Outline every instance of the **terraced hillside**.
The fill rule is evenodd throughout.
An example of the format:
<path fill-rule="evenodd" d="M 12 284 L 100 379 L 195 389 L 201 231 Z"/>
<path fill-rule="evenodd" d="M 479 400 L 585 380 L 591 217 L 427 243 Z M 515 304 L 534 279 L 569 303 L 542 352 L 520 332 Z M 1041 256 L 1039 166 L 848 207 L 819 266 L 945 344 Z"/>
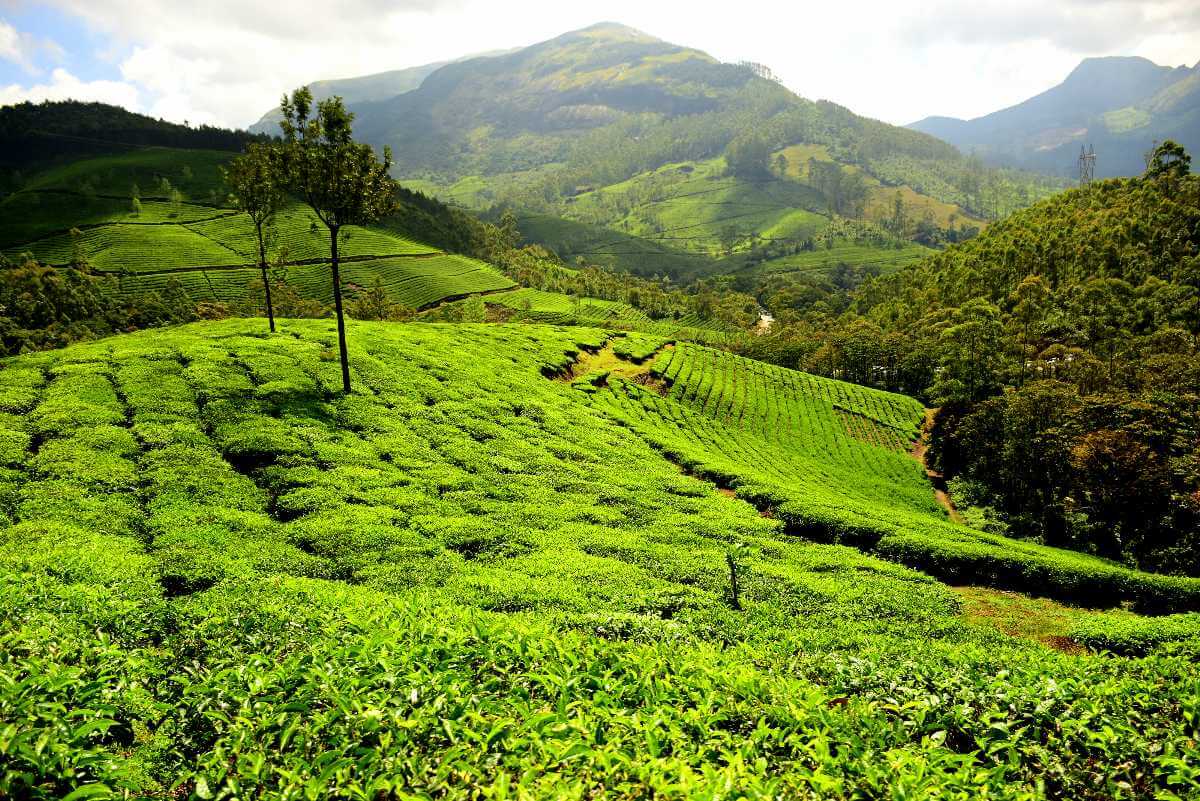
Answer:
<path fill-rule="evenodd" d="M 229 320 L 124 336 L 0 361 L 0 795 L 15 797 L 178 795 L 197 797 L 716 797 L 736 788 L 743 798 L 1190 798 L 1199 790 L 1194 620 L 1081 613 L 1085 623 L 1145 649 L 1143 658 L 1061 653 L 964 622 L 955 593 L 928 575 L 860 550 L 809 540 L 840 509 L 857 531 L 899 537 L 927 527 L 949 538 L 917 466 L 904 452 L 920 410 L 913 401 L 654 339 L 587 328 L 350 323 L 355 393 L 342 396 L 331 321 L 286 321 L 280 335 L 264 335 L 261 320 Z M 1056 575 L 1105 582 L 1113 598 L 1154 578 L 1080 561 L 1055 563 Z M 997 539 L 975 555 L 981 565 L 1057 554 Z M 1176 583 L 1161 597 L 1194 608 L 1194 583 Z M 587 373 L 593 350 L 628 366 Z M 736 498 L 690 473 L 716 477 Z"/>
<path fill-rule="evenodd" d="M 925 412 L 916 400 L 765 364 L 686 342 L 658 357 L 650 372 L 671 386 L 666 398 L 637 384 L 617 383 L 598 396 L 598 402 L 683 467 L 731 489 L 781 522 L 787 531 L 807 538 L 855 545 L 924 571 L 953 584 L 973 583 L 1037 593 L 1065 600 L 1098 605 L 1122 601 L 1152 612 L 1200 610 L 1200 580 L 1143 574 L 1078 552 L 1055 549 L 986 534 L 951 522 L 937 504 L 921 467 L 909 452 Z"/>
<path fill-rule="evenodd" d="M 625 303 L 595 298 L 570 296 L 561 293 L 525 288 L 492 294 L 486 300 L 487 304 L 504 309 L 500 316 L 506 320 L 518 320 L 559 325 L 578 325 L 644 332 L 672 339 L 678 338 L 707 343 L 727 342 L 736 337 L 746 336 L 745 332 L 724 330 L 717 321 L 701 319 L 693 313 L 677 318 L 652 319 L 644 312 Z"/>
<path fill-rule="evenodd" d="M 23 190 L 0 199 L 0 249 L 13 260 L 27 252 L 46 264 L 63 265 L 82 258 L 99 274 L 113 276 L 117 291 L 126 296 L 161 290 L 172 279 L 178 280 L 194 300 L 234 301 L 249 293 L 248 285 L 259 277 L 257 243 L 250 218 L 224 206 L 225 191 L 220 169 L 231 153 L 148 148 L 127 153 L 81 160 L 32 176 Z M 351 288 L 369 286 L 378 278 L 394 301 L 417 309 L 456 296 L 507 289 L 515 284 L 487 264 L 412 241 L 384 228 L 349 226 L 339 251 L 347 261 L 344 274 Z M 330 276 L 325 264 L 330 249 L 326 229 L 307 208 L 294 204 L 278 215 L 274 225 L 272 257 L 286 268 L 287 278 L 305 297 L 327 301 L 330 296 Z"/>

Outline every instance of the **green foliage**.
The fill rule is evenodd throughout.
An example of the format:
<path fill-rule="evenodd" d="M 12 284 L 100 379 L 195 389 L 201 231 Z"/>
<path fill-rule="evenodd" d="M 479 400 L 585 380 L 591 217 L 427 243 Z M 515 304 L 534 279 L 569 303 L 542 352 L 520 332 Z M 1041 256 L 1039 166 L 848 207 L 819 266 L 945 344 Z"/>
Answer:
<path fill-rule="evenodd" d="M 1200 582 L 1128 571 L 1105 560 L 977 532 L 946 520 L 917 464 L 906 452 L 924 412 L 912 400 L 775 368 L 690 345 L 682 345 L 660 358 L 654 369 L 671 387 L 668 399 L 625 383 L 595 397 L 684 468 L 730 487 L 783 522 L 788 531 L 811 538 L 859 545 L 953 583 L 974 583 L 1043 594 L 1078 603 L 1105 604 L 1120 598 L 1152 611 L 1192 610 L 1200 601 Z M 826 454 L 819 467 L 811 461 L 815 454 Z M 703 427 L 704 435 L 687 433 Z"/>
<path fill-rule="evenodd" d="M 374 222 L 394 209 L 392 184 L 388 174 L 391 164 L 390 150 L 385 148 L 381 162 L 369 145 L 353 141 L 351 126 L 353 118 L 337 97 L 319 101 L 313 115 L 311 92 L 302 87 L 281 103 L 283 143 L 273 154 L 277 161 L 278 177 L 287 188 L 309 205 L 320 220 L 335 234 L 340 227 Z"/>
<path fill-rule="evenodd" d="M 725 162 L 731 175 L 751 181 L 769 179 L 771 175 L 771 166 L 770 162 L 771 148 L 763 138 L 753 133 L 748 133 L 731 140 L 724 153 Z"/>
<path fill-rule="evenodd" d="M 736 786 L 746 797 L 935 796 L 1185 798 L 1197 790 L 1194 653 L 1153 647 L 1137 662 L 1048 651 L 958 621 L 955 595 L 927 576 L 851 549 L 797 539 L 751 506 L 679 471 L 638 424 L 625 428 L 634 386 L 616 380 L 591 395 L 544 377 L 607 339 L 605 331 L 527 326 L 350 324 L 356 394 L 340 395 L 331 321 L 291 321 L 291 336 L 265 337 L 256 322 L 231 320 L 115 338 L 0 363 L 0 427 L 29 435 L 37 452 L 0 477 L 5 507 L 17 510 L 0 537 L 0 791 L 14 797 L 157 795 L 355 798 L 385 793 L 454 797 L 591 794 L 711 796 Z M 797 449 L 786 411 L 807 396 L 823 432 L 807 456 L 812 488 L 852 473 L 845 460 L 901 477 L 890 503 L 900 503 L 917 467 L 889 446 L 864 442 L 909 424 L 919 408 L 909 400 L 762 366 L 757 391 L 717 392 L 743 361 L 686 345 L 660 435 L 691 451 L 721 442 L 727 470 L 760 470 Z M 740 607 L 729 608 L 727 556 L 736 542 Z M 848 484 L 839 503 L 867 512 L 867 491 Z M 872 417 L 849 432 L 832 403 Z M 998 550 L 1025 553 L 1021 544 L 996 540 Z"/>
<path fill-rule="evenodd" d="M 1093 649 L 1128 656 L 1143 656 L 1153 651 L 1161 645 L 1194 641 L 1200 636 L 1200 614 L 1183 614 L 1152 618 L 1118 615 L 1090 615 L 1079 620 L 1071 631 L 1071 638 Z"/>
<path fill-rule="evenodd" d="M 285 194 L 271 162 L 271 150 L 267 145 L 256 144 L 249 147 L 246 153 L 232 160 L 222 173 L 230 190 L 230 200 L 233 206 L 248 216 L 255 227 L 260 264 L 266 265 L 267 246 L 264 228 L 271 225 L 275 216 L 284 204 Z"/>
<path fill-rule="evenodd" d="M 178 204 L 142 196 L 139 185 L 160 185 L 154 175 L 171 174 L 189 195 L 217 193 L 217 202 L 228 196 L 220 175 L 231 156 L 197 151 L 158 150 L 85 160 L 36 174 L 30 184 L 44 187 L 1 199 L 0 236 L 10 232 L 12 258 L 27 249 L 41 262 L 58 266 L 85 263 L 96 273 L 116 279 L 100 283 L 112 302 L 128 304 L 153 294 L 164 295 L 171 282 L 178 282 L 204 313 L 221 308 L 264 314 L 259 229 L 250 216 L 189 201 Z M 411 196 L 399 192 L 401 216 L 370 227 L 344 226 L 339 237 L 339 254 L 351 259 L 342 263 L 351 298 L 372 286 L 376 278 L 388 289 L 390 302 L 413 308 L 434 304 L 446 298 L 511 287 L 512 282 L 484 263 L 446 254 L 395 232 L 400 228 L 427 229 L 395 224 L 412 219 L 418 210 Z M 309 316 L 329 302 L 332 289 L 328 276 L 329 240 L 312 228 L 321 223 L 314 212 L 288 201 L 264 225 L 263 245 L 268 263 L 282 265 L 271 285 L 273 297 L 284 291 L 298 296 L 280 301 L 293 314 Z M 425 199 L 429 218 L 458 232 L 453 247 L 473 253 L 480 223 Z M 82 175 L 120 196 L 100 196 L 91 201 L 57 188 Z M 131 214 L 130 197 L 136 198 L 139 211 Z M 68 232 L 72 225 L 81 226 L 79 235 Z M 287 281 L 292 289 L 277 287 L 279 280 Z"/>

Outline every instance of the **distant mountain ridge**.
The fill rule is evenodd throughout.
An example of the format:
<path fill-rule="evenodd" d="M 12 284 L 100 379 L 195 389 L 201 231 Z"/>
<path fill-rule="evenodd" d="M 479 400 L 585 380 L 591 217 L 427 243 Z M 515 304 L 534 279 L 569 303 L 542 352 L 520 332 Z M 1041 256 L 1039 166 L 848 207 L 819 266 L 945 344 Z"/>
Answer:
<path fill-rule="evenodd" d="M 317 101 L 340 95 L 347 104 L 384 100 L 417 88 L 433 72 L 446 65 L 471 58 L 502 54 L 511 51 L 497 50 L 453 59 L 350 78 L 321 80 L 310 83 L 308 87 Z M 264 113 L 260 119 L 248 128 L 252 133 L 279 134 L 278 125 L 282 115 L 276 106 Z"/>
<path fill-rule="evenodd" d="M 1080 146 L 1095 146 L 1097 153 L 1097 176 L 1106 177 L 1140 174 L 1144 166 L 1143 156 L 1157 140 L 1174 139 L 1191 150 L 1200 149 L 1200 66 L 1163 67 L 1141 57 L 1086 58 L 1060 84 L 1021 103 L 972 120 L 933 116 L 907 126 L 944 140 L 968 152 L 974 152 L 990 163 L 1061 175 L 1072 175 Z"/>
<path fill-rule="evenodd" d="M 431 72 L 451 62 L 441 61 L 429 64 L 345 79 L 321 80 L 313 82 L 307 85 L 317 101 L 340 95 L 347 103 L 385 99 L 415 89 Z M 278 134 L 278 123 L 282 118 L 281 111 L 276 107 L 268 111 L 256 122 L 249 127 L 250 131 L 258 133 Z"/>

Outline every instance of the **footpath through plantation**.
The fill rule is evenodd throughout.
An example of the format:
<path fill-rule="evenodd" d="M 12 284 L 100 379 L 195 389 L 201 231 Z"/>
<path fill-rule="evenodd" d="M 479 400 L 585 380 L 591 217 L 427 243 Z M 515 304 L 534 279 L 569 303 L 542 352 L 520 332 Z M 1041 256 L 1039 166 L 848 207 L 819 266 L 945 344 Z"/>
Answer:
<path fill-rule="evenodd" d="M 1097 559 L 982 534 L 947 521 L 909 450 L 924 412 L 915 401 L 648 335 L 540 325 L 348 324 L 354 393 L 342 395 L 333 322 L 287 320 L 270 336 L 264 320 L 230 320 L 133 334 L 0 361 L 0 797 L 393 798 L 1196 798 L 1200 790 L 1200 677 L 1195 670 L 1200 581 L 1141 574 Z M 942 581 L 1015 589 L 1103 608 L 1123 601 L 1127 610 L 1078 614 L 1077 649 L 1068 654 L 965 622 L 956 593 Z"/>

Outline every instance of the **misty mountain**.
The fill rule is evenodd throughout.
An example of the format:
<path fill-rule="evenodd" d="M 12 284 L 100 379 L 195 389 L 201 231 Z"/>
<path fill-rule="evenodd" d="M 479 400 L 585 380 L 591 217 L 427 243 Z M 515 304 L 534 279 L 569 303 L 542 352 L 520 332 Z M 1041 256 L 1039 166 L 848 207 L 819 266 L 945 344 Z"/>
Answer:
<path fill-rule="evenodd" d="M 1135 175 L 1144 169 L 1144 155 L 1157 140 L 1174 139 L 1192 151 L 1200 147 L 1200 67 L 1162 67 L 1144 58 L 1130 57 L 1085 58 L 1061 84 L 1019 104 L 970 121 L 946 117 L 930 117 L 908 126 L 952 143 L 964 151 L 976 153 L 990 163 L 1068 176 L 1075 174 L 1080 146 L 1094 146 L 1098 155 L 1096 167 L 1097 177 Z"/>
<path fill-rule="evenodd" d="M 964 159 L 955 148 L 929 135 L 859 116 L 833 102 L 806 100 L 749 65 L 724 63 L 697 49 L 672 44 L 620 24 L 602 23 L 502 55 L 471 58 L 433 69 L 415 89 L 388 98 L 347 103 L 355 115 L 355 134 L 376 146 L 392 146 L 398 177 L 426 178 L 443 186 L 472 176 L 550 198 L 568 197 L 580 187 L 611 184 L 667 164 L 720 157 L 736 137 L 757 137 L 774 151 L 800 142 L 822 145 L 837 163 L 857 166 L 889 186 L 904 184 L 942 194 L 950 202 L 968 202 L 967 194 L 956 189 Z"/>
<path fill-rule="evenodd" d="M 352 78 L 314 81 L 308 85 L 316 101 L 335 96 L 340 96 L 348 103 L 385 99 L 415 89 L 430 73 L 450 62 L 440 62 Z M 282 119 L 280 110 L 276 107 L 264 113 L 262 117 L 248 128 L 253 132 L 279 134 L 278 122 Z"/>
<path fill-rule="evenodd" d="M 469 56 L 362 76 L 340 79 L 312 81 L 308 86 L 316 101 L 339 95 L 348 104 L 385 100 L 419 87 L 426 77 L 439 68 L 463 59 L 511 52 L 506 50 L 498 50 Z M 279 134 L 278 124 L 281 119 L 280 110 L 276 107 L 265 112 L 259 120 L 248 128 L 252 133 Z"/>

